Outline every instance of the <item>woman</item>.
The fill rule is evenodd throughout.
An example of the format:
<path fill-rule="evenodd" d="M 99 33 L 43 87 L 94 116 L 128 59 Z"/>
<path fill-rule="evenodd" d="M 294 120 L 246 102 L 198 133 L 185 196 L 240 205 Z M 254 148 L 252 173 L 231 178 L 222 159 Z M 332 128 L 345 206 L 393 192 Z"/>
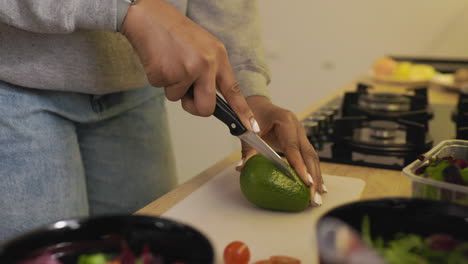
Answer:
<path fill-rule="evenodd" d="M 163 100 L 180 101 L 185 110 L 195 115 L 208 116 L 214 111 L 217 87 L 248 129 L 258 133 L 285 155 L 306 184 L 311 187 L 313 205 L 320 205 L 324 188 L 317 155 L 307 139 L 303 129 L 294 114 L 271 103 L 266 88 L 269 81 L 269 73 L 264 59 L 256 2 L 251 0 L 225 1 L 213 0 L 141 0 L 134 2 L 119 0 L 76 0 L 72 1 L 36 0 L 0 2 L 0 156 L 2 163 L 0 170 L 0 211 L 0 240 L 4 240 L 33 227 L 59 219 L 109 213 L 132 213 L 173 188 L 176 184 L 173 159 Z M 256 152 L 243 145 L 243 162 Z M 194 97 L 186 95 L 188 88 L 194 86 Z"/>

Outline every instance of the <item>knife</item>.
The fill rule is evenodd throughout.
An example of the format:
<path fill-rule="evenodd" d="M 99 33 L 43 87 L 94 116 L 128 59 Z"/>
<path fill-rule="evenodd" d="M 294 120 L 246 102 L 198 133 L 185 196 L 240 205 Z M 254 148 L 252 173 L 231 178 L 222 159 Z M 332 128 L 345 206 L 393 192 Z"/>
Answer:
<path fill-rule="evenodd" d="M 236 136 L 247 143 L 261 154 L 271 161 L 288 177 L 293 180 L 295 180 L 290 168 L 286 162 L 262 139 L 256 134 L 252 132 L 247 130 L 240 120 L 237 115 L 227 103 L 223 98 L 216 94 L 216 106 L 213 115 L 218 119 L 228 126 L 229 130 L 232 135 Z"/>

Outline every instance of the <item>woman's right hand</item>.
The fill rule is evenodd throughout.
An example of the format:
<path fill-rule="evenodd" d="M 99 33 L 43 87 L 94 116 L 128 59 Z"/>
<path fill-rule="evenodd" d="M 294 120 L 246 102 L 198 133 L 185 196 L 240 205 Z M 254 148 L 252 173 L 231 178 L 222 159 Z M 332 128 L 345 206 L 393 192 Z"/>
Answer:
<path fill-rule="evenodd" d="M 129 41 L 138 55 L 147 75 L 150 84 L 156 87 L 165 87 L 165 93 L 167 98 L 172 101 L 181 100 L 183 109 L 192 114 L 200 116 L 210 116 L 215 109 L 217 87 L 229 104 L 238 115 L 244 125 L 248 130 L 252 131 L 253 114 L 240 90 L 229 60 L 225 47 L 219 40 L 184 15 L 164 0 L 140 0 L 135 4 L 130 6 L 120 31 Z M 187 94 L 188 89 L 193 85 L 194 89 L 193 96 Z"/>

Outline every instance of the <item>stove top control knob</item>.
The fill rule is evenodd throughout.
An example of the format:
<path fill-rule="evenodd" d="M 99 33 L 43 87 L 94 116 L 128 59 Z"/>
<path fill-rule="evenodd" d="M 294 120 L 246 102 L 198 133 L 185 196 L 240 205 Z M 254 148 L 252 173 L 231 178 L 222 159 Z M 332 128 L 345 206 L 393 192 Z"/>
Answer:
<path fill-rule="evenodd" d="M 335 114 L 333 110 L 323 110 L 325 111 L 321 112 L 323 116 L 324 115 L 327 120 L 327 122 L 329 125 L 333 123 L 334 121 Z"/>
<path fill-rule="evenodd" d="M 322 141 L 321 134 L 319 129 L 319 125 L 317 121 L 313 120 L 311 116 L 310 117 L 303 121 L 302 122 L 303 125 L 306 131 L 307 138 L 308 138 L 310 142 L 317 151 L 321 149 Z"/>
<path fill-rule="evenodd" d="M 334 116 L 338 115 L 340 107 L 339 105 L 332 105 L 325 107 L 325 111 L 331 111 L 333 112 L 333 116 Z"/>
<path fill-rule="evenodd" d="M 321 112 L 316 112 L 318 113 L 313 114 L 311 118 L 313 121 L 317 122 L 318 126 L 318 137 L 325 139 L 328 137 L 328 128 L 329 126 L 327 117 Z"/>
<path fill-rule="evenodd" d="M 333 132 L 333 128 L 335 116 L 335 112 L 332 110 L 327 110 L 322 112 L 323 115 L 326 119 L 326 123 L 327 127 L 325 128 L 328 135 L 331 135 Z"/>
<path fill-rule="evenodd" d="M 319 133 L 318 126 L 318 122 L 315 121 L 311 119 L 307 119 L 303 121 L 302 122 L 302 123 L 305 129 L 307 137 L 310 139 L 313 139 L 317 137 Z"/>

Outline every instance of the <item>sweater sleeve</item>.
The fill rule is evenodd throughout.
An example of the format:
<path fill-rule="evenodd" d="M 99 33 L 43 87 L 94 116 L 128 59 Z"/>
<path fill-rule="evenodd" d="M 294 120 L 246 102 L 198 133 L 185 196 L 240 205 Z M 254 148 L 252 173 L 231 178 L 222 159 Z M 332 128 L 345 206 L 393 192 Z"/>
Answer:
<path fill-rule="evenodd" d="M 123 0 L 23 0 L 14 0 L 12 1 L 4 0 L 0 2 L 0 22 L 23 30 L 38 33 L 70 33 L 78 29 L 96 29 L 112 31 L 117 31 L 126 13 L 127 6 Z"/>
<path fill-rule="evenodd" d="M 223 42 L 228 52 L 230 61 L 239 83 L 240 88 L 245 96 L 260 95 L 269 97 L 267 86 L 270 81 L 270 71 L 265 59 L 259 13 L 256 0 L 190 0 L 188 3 L 187 15 L 195 22 L 204 28 Z"/>

